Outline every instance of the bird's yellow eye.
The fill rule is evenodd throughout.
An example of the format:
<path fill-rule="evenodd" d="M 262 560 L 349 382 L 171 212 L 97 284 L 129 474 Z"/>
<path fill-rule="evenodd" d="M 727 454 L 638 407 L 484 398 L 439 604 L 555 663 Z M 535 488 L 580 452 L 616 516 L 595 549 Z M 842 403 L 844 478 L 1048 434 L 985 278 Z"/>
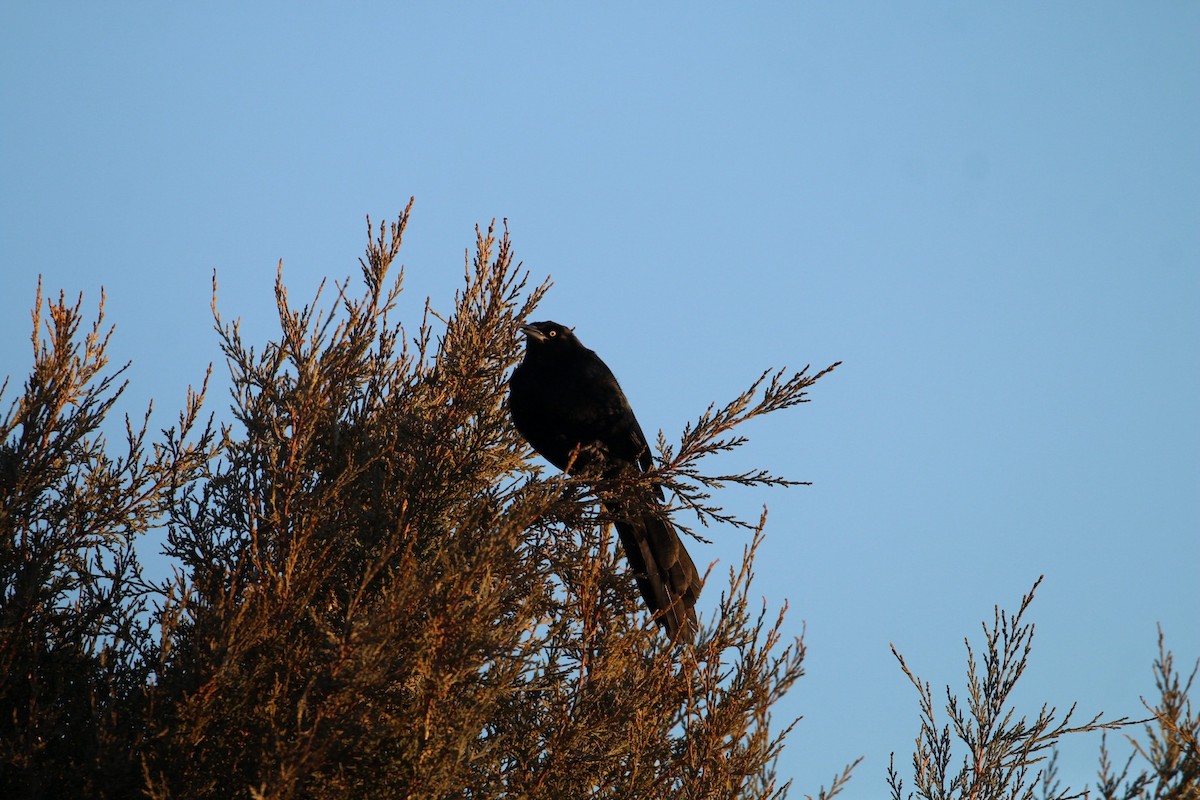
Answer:
<path fill-rule="evenodd" d="M 548 337 L 553 337 L 557 336 L 557 331 L 553 330 L 552 330 L 548 332 Z"/>

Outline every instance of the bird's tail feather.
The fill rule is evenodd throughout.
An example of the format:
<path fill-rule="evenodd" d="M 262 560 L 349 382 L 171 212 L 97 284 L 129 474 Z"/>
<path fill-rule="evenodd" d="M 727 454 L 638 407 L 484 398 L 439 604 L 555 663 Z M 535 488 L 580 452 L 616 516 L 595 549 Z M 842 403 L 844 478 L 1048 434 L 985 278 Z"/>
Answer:
<path fill-rule="evenodd" d="M 648 607 L 671 640 L 692 641 L 697 629 L 697 617 L 694 607 L 701 589 L 700 575 L 673 525 L 654 509 L 632 514 L 616 512 L 614 522 L 641 593 Z"/>

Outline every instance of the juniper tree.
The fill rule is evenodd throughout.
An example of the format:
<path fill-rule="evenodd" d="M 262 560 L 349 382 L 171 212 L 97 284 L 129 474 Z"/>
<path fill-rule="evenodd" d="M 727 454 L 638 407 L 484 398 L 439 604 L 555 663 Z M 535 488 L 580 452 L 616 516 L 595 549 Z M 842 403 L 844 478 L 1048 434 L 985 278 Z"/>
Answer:
<path fill-rule="evenodd" d="M 123 367 L 109 371 L 106 349 L 112 330 L 104 328 L 103 297 L 95 323 L 85 330 L 81 299 L 71 304 L 62 294 L 44 303 L 39 283 L 33 318 L 33 365 L 21 395 L 11 402 L 0 423 L 0 795 L 10 798 L 125 796 L 142 781 L 138 755 L 145 743 L 148 693 L 160 647 L 146 623 L 150 590 L 143 580 L 133 545 L 169 513 L 179 487 L 197 479 L 219 446 L 216 432 L 199 417 L 204 392 L 189 392 L 176 424 L 151 443 L 148 437 L 149 408 L 139 425 L 127 417 L 117 445 L 100 432 L 103 420 L 123 392 Z"/>
<path fill-rule="evenodd" d="M 710 406 L 673 441 L 660 432 L 654 469 L 599 481 L 542 472 L 510 425 L 503 404 L 505 377 L 521 353 L 517 332 L 549 288 L 527 285 L 505 232 L 479 231 L 459 291 L 444 314 L 429 301 L 415 328 L 396 318 L 404 271 L 394 268 L 412 204 L 395 223 L 372 228 L 360 278 L 297 308 L 277 278 L 278 338 L 255 347 L 213 307 L 233 394 L 227 427 L 202 414 L 207 376 L 173 424 L 151 437 L 150 413 L 113 428 L 104 421 L 121 396 L 123 369 L 108 367 L 103 311 L 85 328 L 81 301 L 35 298 L 31 373 L 0 421 L 0 795 L 13 798 L 72 797 L 783 798 L 790 784 L 775 771 L 790 722 L 772 720 L 772 707 L 802 674 L 804 642 L 782 637 L 782 614 L 753 599 L 753 565 L 766 520 L 744 521 L 723 510 L 718 492 L 726 485 L 770 486 L 794 483 L 764 470 L 714 475 L 710 458 L 746 443 L 736 428 L 749 418 L 797 406 L 828 371 L 766 372 L 731 403 Z M 940 724 L 930 688 L 899 661 L 919 693 L 922 724 L 913 763 L 916 795 L 926 797 L 1067 797 L 1046 757 L 1062 735 L 1119 725 L 1096 718 L 1076 726 L 1046 705 L 1031 722 L 1006 704 L 1028 660 L 1033 627 L 1023 622 L 1033 591 L 1014 616 L 1000 611 L 985 632 L 982 669 L 968 643 L 968 698 L 947 694 L 948 723 Z M 677 528 L 717 523 L 749 530 L 742 560 L 708 576 L 703 627 L 694 646 L 672 647 L 643 612 L 597 496 L 668 488 Z M 1189 694 L 1161 640 L 1153 718 L 1121 772 L 1103 749 L 1097 791 L 1102 798 L 1196 800 L 1200 758 Z M 177 576 L 153 583 L 144 579 L 135 548 L 153 529 L 164 529 Z M 847 784 L 851 764 L 818 796 L 831 798 Z M 904 795 L 900 775 L 888 769 L 892 797 Z"/>
<path fill-rule="evenodd" d="M 1013 690 L 1029 665 L 1035 625 L 1024 620 L 1043 578 L 1039 577 L 1013 614 L 996 607 L 992 623 L 982 625 L 984 641 L 978 649 L 967 640 L 967 692 L 963 699 L 947 686 L 944 723 L 929 683 L 918 678 L 894 645 L 892 652 L 919 695 L 920 727 L 912 760 L 912 790 L 904 794 L 904 781 L 892 760 L 886 772 L 893 800 L 916 797 L 925 800 L 1067 800 L 1091 796 L 1087 786 L 1077 792 L 1059 780 L 1056 746 L 1064 737 L 1126 728 L 1139 723 L 1125 718 L 1105 720 L 1101 714 L 1074 724 L 1076 704 L 1063 711 L 1044 703 L 1033 717 L 1019 713 L 1012 700 Z M 1188 697 L 1196 671 L 1182 683 L 1160 632 L 1159 657 L 1153 668 L 1160 699 L 1150 710 L 1145 746 L 1132 737 L 1133 751 L 1121 771 L 1113 769 L 1102 737 L 1096 793 L 1105 800 L 1200 800 L 1200 750 L 1197 746 L 1200 718 L 1192 712 Z M 1149 769 L 1130 770 L 1136 758 Z"/>
<path fill-rule="evenodd" d="M 1119 771 L 1112 762 L 1107 744 L 1102 740 L 1096 786 L 1097 796 L 1103 800 L 1200 800 L 1200 712 L 1192 708 L 1190 696 L 1200 664 L 1198 659 L 1185 680 L 1176 667 L 1173 653 L 1166 646 L 1161 628 L 1158 637 L 1158 656 L 1152 668 L 1158 697 L 1153 704 L 1142 701 L 1152 717 L 1144 721 L 1143 738 L 1127 735 L 1132 750 Z"/>
<path fill-rule="evenodd" d="M 203 391 L 190 394 L 178 423 L 152 444 L 130 424 L 123 456 L 109 457 L 101 426 L 120 390 L 105 368 L 103 329 L 78 339 L 79 305 L 52 304 L 48 338 L 35 318 L 36 369 L 3 428 L 4 613 L 0 656 L 9 678 L 1 693 L 4 787 L 13 796 L 292 797 L 600 797 L 779 798 L 789 789 L 775 767 L 790 722 L 772 720 L 771 709 L 802 673 L 803 643 L 782 635 L 782 614 L 755 600 L 750 582 L 765 520 L 743 521 L 723 512 L 715 492 L 728 483 L 761 486 L 792 483 L 763 470 L 713 475 L 706 458 L 745 443 L 734 429 L 749 418 L 798 405 L 829 370 L 768 373 L 725 407 L 709 406 L 672 446 L 662 438 L 658 468 L 624 479 L 668 487 L 677 516 L 749 529 L 743 561 L 708 576 L 709 609 L 696 645 L 676 648 L 655 632 L 598 510 L 597 493 L 622 488 L 541 471 L 509 421 L 503 404 L 506 375 L 520 355 L 519 328 L 549 289 L 520 273 L 506 232 L 479 230 L 460 290 L 444 313 L 429 302 L 415 327 L 396 318 L 404 271 L 394 267 L 410 212 L 394 223 L 372 227 L 359 282 L 346 281 L 297 306 L 277 278 L 278 338 L 256 346 L 214 307 L 217 334 L 233 387 L 229 426 L 202 424 Z M 163 526 L 177 576 L 151 585 L 142 580 L 133 545 L 154 526 Z"/>

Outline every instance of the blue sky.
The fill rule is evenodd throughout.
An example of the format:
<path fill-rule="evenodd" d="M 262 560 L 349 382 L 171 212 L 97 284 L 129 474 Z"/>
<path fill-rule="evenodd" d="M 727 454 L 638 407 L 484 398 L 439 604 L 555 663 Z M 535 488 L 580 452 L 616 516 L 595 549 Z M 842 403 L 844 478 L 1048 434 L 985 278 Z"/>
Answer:
<path fill-rule="evenodd" d="M 387 219 L 418 198 L 405 246 L 410 320 L 427 295 L 448 308 L 476 223 L 505 217 L 526 268 L 556 281 L 540 315 L 570 324 L 617 372 L 645 428 L 674 436 L 712 401 L 730 400 L 764 367 L 845 362 L 813 391 L 811 405 L 751 425 L 752 444 L 714 469 L 755 462 L 813 487 L 727 496 L 747 516 L 771 508 L 757 587 L 772 606 L 790 602 L 789 630 L 807 628 L 808 672 L 778 714 L 804 714 L 783 760 L 799 796 L 814 792 L 846 761 L 867 756 L 845 797 L 879 797 L 890 750 L 906 765 L 918 726 L 916 699 L 887 649 L 892 641 L 933 685 L 962 685 L 963 643 L 997 603 L 1012 608 L 1040 573 L 1047 576 L 1031 614 L 1039 629 L 1021 699 L 1030 715 L 1043 703 L 1136 716 L 1152 688 L 1157 623 L 1184 665 L 1200 655 L 1200 12 L 1196 3 L 834 3 L 537 5 L 429 4 L 417 9 L 367 2 L 323 5 L 7 4 L 0 13 L 0 216 L 2 373 L 23 376 L 29 364 L 28 317 L 39 273 L 49 290 L 107 294 L 115 361 L 133 360 L 128 412 L 155 397 L 164 421 L 218 353 L 208 310 L 211 271 L 218 270 L 222 313 L 242 317 L 249 340 L 274 334 L 271 286 L 280 257 L 294 298 L 307 297 L 322 278 L 356 275 L 367 215 Z M 1076 784 L 1091 779 L 1098 738 L 1067 748 L 1064 777 Z M 721 529 L 695 559 L 731 564 L 746 541 L 743 532 Z"/>

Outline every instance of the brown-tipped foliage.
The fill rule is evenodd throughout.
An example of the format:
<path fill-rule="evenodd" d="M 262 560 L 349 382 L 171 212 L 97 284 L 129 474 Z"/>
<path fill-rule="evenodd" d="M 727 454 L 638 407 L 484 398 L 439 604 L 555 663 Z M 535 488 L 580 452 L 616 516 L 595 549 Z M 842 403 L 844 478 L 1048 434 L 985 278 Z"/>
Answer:
<path fill-rule="evenodd" d="M 1158 641 L 1159 655 L 1153 667 L 1158 699 L 1154 704 L 1145 703 L 1152 716 L 1144 727 L 1144 740 L 1131 735 L 1132 752 L 1119 772 L 1112 766 L 1106 742 L 1101 745 L 1100 765 L 1096 789 L 1101 800 L 1200 800 L 1200 713 L 1193 711 L 1190 695 L 1200 664 L 1198 659 L 1185 681 L 1175 667 L 1173 654 L 1167 648 L 1160 628 Z"/>
<path fill-rule="evenodd" d="M 946 687 L 947 724 L 941 725 L 930 683 L 919 680 L 893 645 L 892 652 L 919 695 L 921 725 L 912 759 L 914 791 L 906 796 L 932 800 L 1032 800 L 1040 789 L 1045 800 L 1069 800 L 1083 795 L 1060 788 L 1053 779 L 1053 762 L 1040 767 L 1062 736 L 1117 728 L 1129 724 L 1127 718 L 1104 721 L 1099 713 L 1083 724 L 1073 725 L 1074 704 L 1059 718 L 1058 709 L 1044 704 L 1033 719 L 1018 715 L 1011 703 L 1011 693 L 1027 667 L 1035 626 L 1023 620 L 1041 580 L 1040 576 L 1013 616 L 996 606 L 992 625 L 983 622 L 984 643 L 981 666 L 968 639 L 967 698 L 963 701 Z M 887 770 L 892 800 L 903 799 L 903 781 L 895 768 L 894 757 Z M 961 751 L 961 767 L 951 765 Z"/>
<path fill-rule="evenodd" d="M 774 770 L 788 724 L 772 726 L 770 709 L 802 673 L 803 644 L 781 641 L 781 618 L 753 605 L 750 585 L 761 520 L 740 564 L 705 589 L 711 614 L 695 646 L 672 648 L 647 619 L 595 501 L 596 492 L 622 490 L 556 474 L 543 477 L 510 424 L 504 404 L 506 373 L 520 356 L 518 329 L 548 288 L 525 286 L 505 234 L 480 230 L 451 311 L 440 316 L 428 305 L 419 327 L 407 331 L 395 318 L 403 273 L 392 269 L 408 219 L 408 209 L 394 224 L 372 228 L 359 291 L 340 284 L 328 299 L 297 306 L 277 279 L 280 337 L 257 348 L 243 340 L 238 323 L 216 318 L 221 347 L 231 372 L 234 424 L 220 435 L 196 425 L 201 395 L 190 396 L 181 422 L 148 452 L 130 426 L 128 454 L 110 461 L 97 431 L 117 392 L 102 371 L 104 340 L 97 332 L 77 342 L 78 307 L 51 304 L 53 323 L 24 396 L 5 419 L 3 462 L 4 604 L 0 659 L 9 679 L 0 694 L 4 796 L 347 798 L 781 798 L 789 786 Z M 722 484 L 767 485 L 787 482 L 761 471 L 708 477 L 698 459 L 742 443 L 728 432 L 746 418 L 795 405 L 822 374 L 803 372 L 758 383 L 723 409 L 709 409 L 664 456 L 661 469 L 628 480 L 666 484 L 702 521 L 727 518 L 709 495 Z M 153 525 L 164 526 L 179 577 L 155 588 L 141 584 L 131 544 Z"/>
<path fill-rule="evenodd" d="M 159 441 L 147 444 L 147 417 L 139 427 L 126 417 L 121 445 L 110 445 L 100 431 L 101 423 L 125 387 L 117 382 L 124 368 L 109 371 L 105 350 L 111 331 L 103 326 L 103 298 L 96 321 L 83 334 L 81 302 L 68 303 L 62 295 L 44 304 L 40 284 L 33 319 L 33 366 L 20 397 L 11 402 L 0 424 L 0 796 L 8 798 L 97 797 L 118 786 L 117 795 L 140 782 L 141 766 L 134 756 L 142 744 L 146 686 L 158 654 L 143 620 L 148 589 L 141 580 L 133 543 L 171 508 L 180 489 L 196 478 L 216 448 L 213 429 L 198 422 L 203 393 L 189 393 L 176 426 L 162 432 Z"/>

